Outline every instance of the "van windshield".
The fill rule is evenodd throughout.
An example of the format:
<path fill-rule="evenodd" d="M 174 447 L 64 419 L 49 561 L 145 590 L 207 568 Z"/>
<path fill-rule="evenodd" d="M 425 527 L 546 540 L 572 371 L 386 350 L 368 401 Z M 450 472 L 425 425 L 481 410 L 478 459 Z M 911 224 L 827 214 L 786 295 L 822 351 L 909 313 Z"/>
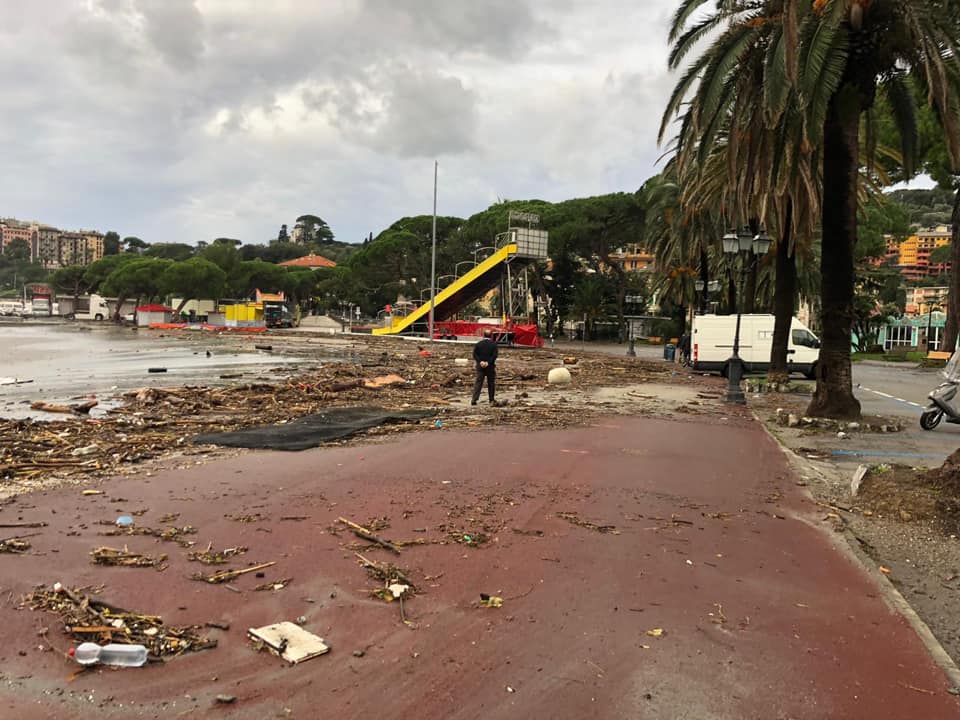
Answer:
<path fill-rule="evenodd" d="M 792 343 L 797 346 L 803 346 L 813 348 L 818 348 L 820 345 L 819 340 L 809 330 L 803 329 L 794 329 L 792 332 Z"/>

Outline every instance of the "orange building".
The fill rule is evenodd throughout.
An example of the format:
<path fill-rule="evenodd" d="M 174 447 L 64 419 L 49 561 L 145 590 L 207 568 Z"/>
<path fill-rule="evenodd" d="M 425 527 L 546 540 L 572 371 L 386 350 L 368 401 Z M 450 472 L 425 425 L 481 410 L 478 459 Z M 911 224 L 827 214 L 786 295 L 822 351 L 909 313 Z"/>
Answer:
<path fill-rule="evenodd" d="M 898 263 L 901 273 L 907 280 L 917 280 L 927 277 L 935 277 L 948 271 L 950 267 L 949 263 L 930 264 L 930 255 L 936 248 L 949 245 L 952 235 L 951 227 L 941 226 L 934 229 L 922 230 L 908 238 L 900 244 Z"/>
<path fill-rule="evenodd" d="M 8 245 L 15 240 L 20 239 L 25 241 L 28 247 L 32 249 L 33 245 L 34 231 L 29 225 L 13 221 L 4 221 L 0 223 L 0 247 L 5 252 Z"/>
<path fill-rule="evenodd" d="M 625 271 L 632 272 L 644 270 L 652 264 L 654 260 L 654 256 L 638 243 L 634 243 L 621 248 L 616 252 L 610 255 L 611 260 L 622 266 Z"/>

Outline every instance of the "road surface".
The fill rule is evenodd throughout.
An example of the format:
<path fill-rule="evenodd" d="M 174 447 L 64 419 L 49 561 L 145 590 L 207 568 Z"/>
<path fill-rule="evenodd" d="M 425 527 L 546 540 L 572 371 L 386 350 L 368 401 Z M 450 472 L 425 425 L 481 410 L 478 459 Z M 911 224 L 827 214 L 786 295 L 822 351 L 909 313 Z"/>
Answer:
<path fill-rule="evenodd" d="M 103 495 L 82 496 L 76 487 L 20 498 L 0 508 L 0 522 L 45 520 L 30 556 L 0 555 L 0 624 L 4 629 L 0 715 L 25 720 L 36 718 L 146 717 L 447 718 L 454 720 L 633 718 L 652 720 L 859 720 L 908 717 L 944 719 L 960 717 L 960 699 L 948 694 L 951 684 L 906 621 L 885 601 L 878 572 L 854 561 L 790 472 L 778 447 L 747 413 L 725 412 L 657 419 L 615 416 L 572 430 L 451 432 L 436 429 L 377 444 L 289 453 L 253 452 L 207 464 L 105 482 Z M 206 630 L 220 640 L 217 648 L 139 669 L 94 670 L 70 679 L 76 667 L 62 653 L 70 643 L 56 617 L 16 606 L 37 583 L 104 587 L 100 598 L 115 605 L 161 615 L 167 624 L 229 623 L 229 630 Z M 252 572 L 233 583 L 237 591 L 188 579 L 193 572 L 210 570 L 187 560 L 186 549 L 148 537 L 105 538 L 100 533 L 121 513 L 133 513 L 139 526 L 159 527 L 162 514 L 179 513 L 175 524 L 196 526 L 196 547 L 249 547 L 232 568 L 274 561 L 265 581 L 291 578 L 284 590 L 255 592 Z M 360 541 L 336 521 L 340 515 L 364 524 L 381 517 L 383 537 L 424 542 L 392 555 L 382 549 L 362 549 L 368 557 L 405 568 L 418 590 L 403 606 L 410 626 L 400 623 L 400 607 L 370 594 L 383 584 L 367 576 L 353 552 Z M 249 645 L 246 628 L 297 618 L 334 648 L 331 653 L 292 668 Z M 103 543 L 169 555 L 167 570 L 92 566 L 87 553 Z M 478 607 L 481 592 L 505 599 L 500 609 Z M 217 694 L 235 695 L 234 705 L 214 707 Z"/>

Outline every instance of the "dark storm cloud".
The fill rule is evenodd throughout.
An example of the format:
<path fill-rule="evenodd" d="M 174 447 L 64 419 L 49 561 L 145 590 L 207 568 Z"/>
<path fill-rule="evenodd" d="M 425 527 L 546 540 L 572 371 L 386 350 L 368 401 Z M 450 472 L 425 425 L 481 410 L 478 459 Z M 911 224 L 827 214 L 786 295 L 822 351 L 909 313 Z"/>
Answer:
<path fill-rule="evenodd" d="M 637 187 L 652 171 L 658 118 L 671 80 L 665 73 L 665 22 L 676 0 L 523 1 L 485 0 L 39 0 L 8 3 L 0 30 L 0 76 L 7 108 L 0 116 L 0 135 L 6 172 L 0 183 L 0 213 L 79 227 L 113 228 L 154 241 L 176 239 L 188 242 L 224 235 L 260 242 L 304 211 L 320 213 L 344 239 L 358 239 L 403 215 L 429 210 L 433 157 L 441 159 L 442 211 L 470 215 L 501 196 L 555 199 Z"/>

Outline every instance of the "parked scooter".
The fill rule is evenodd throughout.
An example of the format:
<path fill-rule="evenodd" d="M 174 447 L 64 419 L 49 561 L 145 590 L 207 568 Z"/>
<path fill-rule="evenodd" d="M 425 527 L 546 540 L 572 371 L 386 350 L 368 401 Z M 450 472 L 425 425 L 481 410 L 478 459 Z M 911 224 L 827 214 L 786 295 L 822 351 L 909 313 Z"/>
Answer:
<path fill-rule="evenodd" d="M 948 423 L 960 424 L 960 411 L 954 403 L 955 399 L 960 388 L 960 351 L 956 351 L 951 357 L 941 374 L 946 380 L 929 393 L 928 397 L 931 402 L 923 411 L 920 418 L 920 427 L 925 430 L 934 430 L 945 417 Z"/>

